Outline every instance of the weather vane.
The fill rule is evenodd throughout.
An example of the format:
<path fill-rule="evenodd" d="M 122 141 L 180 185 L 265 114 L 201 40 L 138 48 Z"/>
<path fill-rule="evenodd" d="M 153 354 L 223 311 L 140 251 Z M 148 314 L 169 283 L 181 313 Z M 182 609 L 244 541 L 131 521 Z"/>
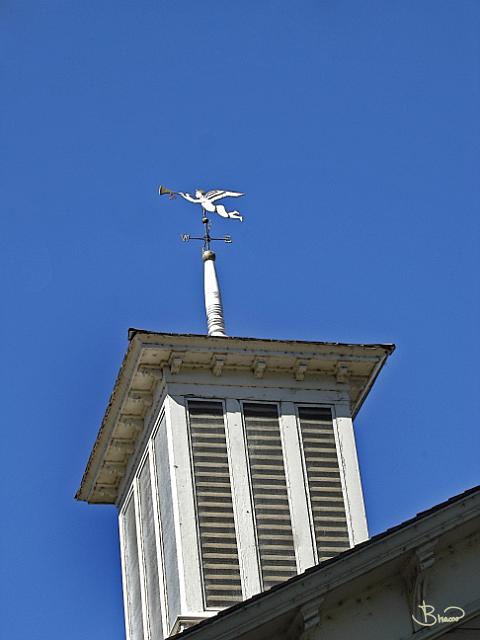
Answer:
<path fill-rule="evenodd" d="M 243 218 L 237 210 L 227 211 L 223 204 L 214 204 L 225 197 L 240 197 L 245 193 L 218 189 L 206 192 L 196 188 L 195 197 L 185 192 L 175 192 L 163 186 L 159 186 L 159 196 L 168 195 L 170 199 L 175 199 L 178 194 L 189 202 L 201 205 L 202 213 L 202 222 L 204 226 L 204 235 L 200 237 L 194 237 L 187 234 L 181 234 L 182 241 L 197 240 L 203 240 L 202 258 L 204 263 L 204 277 L 205 305 L 209 336 L 215 336 L 226 337 L 223 313 L 223 307 L 215 267 L 215 254 L 210 248 L 211 241 L 220 240 L 228 243 L 232 242 L 231 236 L 226 235 L 221 238 L 215 238 L 210 235 L 211 227 L 207 213 L 216 213 L 222 217 L 240 220 L 242 222 Z"/>
<path fill-rule="evenodd" d="M 214 240 L 221 240 L 227 243 L 232 243 L 231 236 L 226 235 L 221 238 L 215 238 L 210 235 L 211 226 L 210 221 L 207 216 L 207 212 L 212 213 L 216 213 L 222 217 L 226 218 L 237 219 L 242 222 L 243 218 L 237 210 L 231 211 L 226 211 L 224 204 L 214 204 L 218 201 L 227 197 L 239 197 L 245 194 L 240 192 L 225 190 L 211 190 L 207 192 L 197 188 L 194 196 L 184 192 L 176 192 L 160 185 L 159 192 L 160 195 L 168 195 L 170 199 L 175 199 L 178 194 L 189 202 L 196 204 L 200 204 L 202 209 L 202 220 L 205 232 L 203 237 L 195 237 L 183 233 L 181 237 L 183 241 L 196 240 L 203 240 L 204 244 L 204 251 L 210 250 L 210 242 Z"/>

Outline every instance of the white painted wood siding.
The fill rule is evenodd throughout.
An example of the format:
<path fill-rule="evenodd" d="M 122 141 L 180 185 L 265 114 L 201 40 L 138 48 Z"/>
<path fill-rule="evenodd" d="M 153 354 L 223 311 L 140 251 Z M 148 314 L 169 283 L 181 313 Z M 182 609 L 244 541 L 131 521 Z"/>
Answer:
<path fill-rule="evenodd" d="M 139 515 L 141 534 L 141 543 L 146 595 L 145 597 L 147 613 L 147 636 L 149 640 L 163 640 L 162 612 L 162 604 L 160 594 L 159 572 L 155 534 L 154 511 L 152 495 L 152 487 L 150 471 L 149 457 L 148 454 L 138 475 L 138 493 Z"/>
<path fill-rule="evenodd" d="M 157 485 L 160 521 L 162 533 L 165 584 L 166 588 L 164 594 L 169 629 L 172 628 L 181 610 L 178 557 L 175 529 L 174 506 L 172 493 L 170 467 L 168 455 L 168 442 L 165 417 L 163 417 L 153 440 L 156 463 L 157 475 Z"/>
<path fill-rule="evenodd" d="M 144 640 L 144 631 L 143 620 L 139 552 L 137 538 L 137 531 L 134 494 L 132 492 L 127 500 L 121 521 L 122 525 L 122 534 L 125 584 L 124 594 L 126 599 L 127 623 L 127 636 L 128 640 Z"/>

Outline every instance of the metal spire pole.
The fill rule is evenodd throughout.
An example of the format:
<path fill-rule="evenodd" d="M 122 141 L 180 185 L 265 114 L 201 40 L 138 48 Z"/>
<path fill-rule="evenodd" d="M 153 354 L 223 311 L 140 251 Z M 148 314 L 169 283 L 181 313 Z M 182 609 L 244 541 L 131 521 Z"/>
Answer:
<path fill-rule="evenodd" d="M 209 221 L 204 210 L 202 210 L 202 220 L 205 232 L 204 239 L 204 245 L 202 255 L 204 266 L 204 286 L 205 306 L 207 321 L 208 335 L 226 337 L 225 328 L 224 314 L 219 285 L 215 267 L 216 254 L 210 248 L 210 242 L 211 238 L 209 233 L 210 229 Z"/>
<path fill-rule="evenodd" d="M 201 237 L 194 237 L 185 234 L 181 236 L 183 241 L 196 240 L 203 240 L 203 245 L 202 258 L 204 265 L 204 286 L 205 308 L 207 320 L 208 336 L 226 337 L 225 328 L 224 314 L 219 284 L 216 272 L 215 264 L 216 254 L 211 250 L 210 245 L 211 241 L 216 240 L 222 240 L 227 243 L 232 243 L 231 236 L 226 235 L 222 238 L 214 238 L 210 236 L 210 222 L 204 209 L 202 209 L 202 222 L 204 226 L 204 235 Z"/>

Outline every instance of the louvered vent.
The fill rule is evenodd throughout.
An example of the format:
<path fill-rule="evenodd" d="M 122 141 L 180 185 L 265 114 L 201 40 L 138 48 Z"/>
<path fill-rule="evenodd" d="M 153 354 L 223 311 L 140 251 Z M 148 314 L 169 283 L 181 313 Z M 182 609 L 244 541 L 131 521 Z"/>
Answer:
<path fill-rule="evenodd" d="M 303 448 L 318 557 L 319 561 L 327 559 L 350 547 L 344 501 L 341 483 L 331 409 L 322 407 L 299 407 L 298 411 Z"/>
<path fill-rule="evenodd" d="M 243 408 L 255 514 L 257 538 L 263 584 L 265 590 L 295 575 L 297 571 L 287 491 L 278 413 L 276 405 L 270 404 L 244 403 Z"/>
<path fill-rule="evenodd" d="M 192 459 L 194 475 L 196 506 L 199 529 L 205 598 L 207 607 L 218 608 L 228 607 L 242 599 L 242 595 L 237 545 L 232 501 L 230 480 L 222 402 L 209 402 L 189 401 L 188 406 Z"/>

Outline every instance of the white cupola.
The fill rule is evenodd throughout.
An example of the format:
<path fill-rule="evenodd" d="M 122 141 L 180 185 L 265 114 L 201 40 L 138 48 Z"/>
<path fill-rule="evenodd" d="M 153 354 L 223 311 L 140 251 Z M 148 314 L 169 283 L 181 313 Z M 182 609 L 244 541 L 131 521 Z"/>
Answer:
<path fill-rule="evenodd" d="M 129 330 L 129 346 L 76 498 L 89 502 L 115 504 L 119 514 L 127 640 L 160 640 L 309 568 L 368 538 L 352 421 L 394 345 L 363 345 L 259 339 L 235 337 L 169 334 Z"/>

